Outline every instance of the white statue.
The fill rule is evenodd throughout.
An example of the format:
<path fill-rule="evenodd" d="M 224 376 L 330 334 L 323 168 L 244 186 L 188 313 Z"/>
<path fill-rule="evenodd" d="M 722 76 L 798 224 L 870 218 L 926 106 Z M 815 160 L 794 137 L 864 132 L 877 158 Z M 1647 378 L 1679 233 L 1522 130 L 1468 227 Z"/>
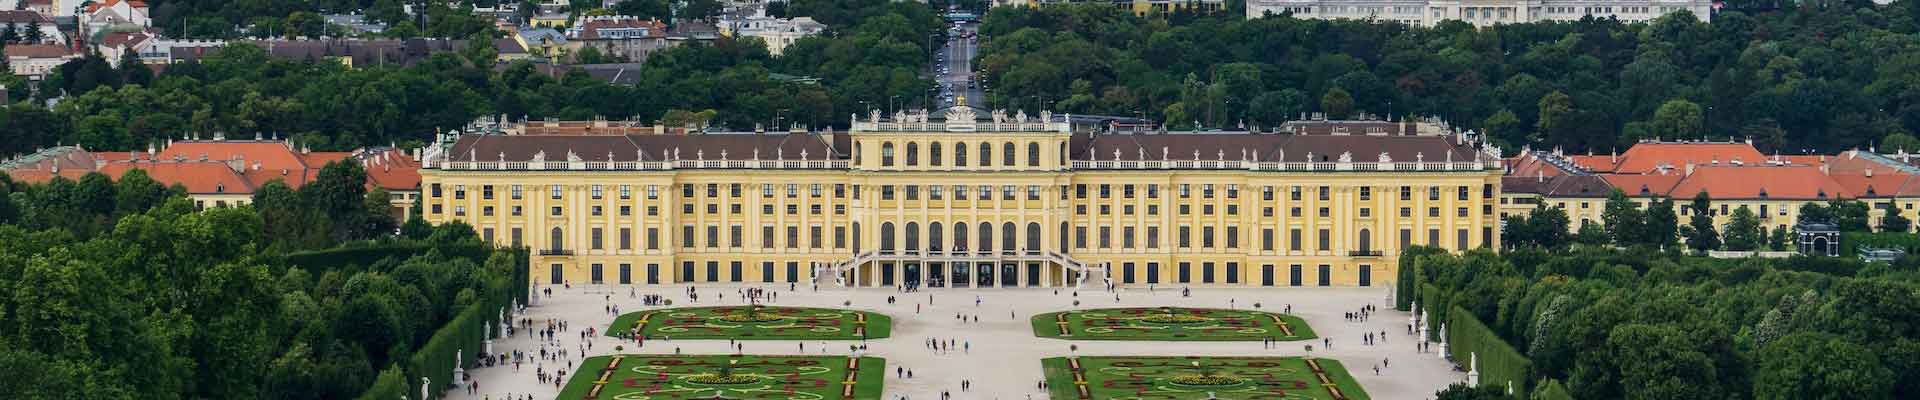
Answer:
<path fill-rule="evenodd" d="M 1351 152 L 1344 152 L 1338 157 L 1338 162 L 1343 163 L 1352 163 L 1352 157 Z"/>
<path fill-rule="evenodd" d="M 543 149 L 535 153 L 531 158 L 530 162 L 535 163 L 541 163 L 545 162 L 546 156 Z"/>
<path fill-rule="evenodd" d="M 1389 152 L 1382 152 L 1379 154 L 1378 161 L 1380 163 L 1391 163 L 1392 161 Z"/>

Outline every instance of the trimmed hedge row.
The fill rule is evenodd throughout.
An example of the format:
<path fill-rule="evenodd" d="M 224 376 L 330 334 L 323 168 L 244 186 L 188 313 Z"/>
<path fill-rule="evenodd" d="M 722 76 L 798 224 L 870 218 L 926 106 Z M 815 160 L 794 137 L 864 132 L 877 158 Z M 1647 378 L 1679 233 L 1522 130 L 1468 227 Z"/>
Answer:
<path fill-rule="evenodd" d="M 384 400 L 399 399 L 405 397 L 409 398 L 407 388 L 406 377 L 397 365 L 382 371 L 371 387 L 357 399 L 362 400 Z"/>
<path fill-rule="evenodd" d="M 1909 233 L 1878 233 L 1856 232 L 1844 232 L 1841 239 L 1842 257 L 1856 257 L 1860 247 L 1884 248 L 1899 248 L 1910 254 L 1920 254 L 1920 236 Z"/>
<path fill-rule="evenodd" d="M 1536 390 L 1531 397 L 1533 400 L 1575 400 L 1565 387 L 1557 380 L 1550 379 L 1545 381 Z"/>
<path fill-rule="evenodd" d="M 1418 317 L 1417 311 L 1426 311 L 1429 325 L 1428 340 L 1433 341 L 1439 341 L 1443 332 L 1439 330 L 1441 322 L 1447 320 L 1448 308 L 1441 305 L 1448 304 L 1446 293 L 1438 289 L 1430 283 L 1419 283 L 1420 310 L 1415 311 Z"/>
<path fill-rule="evenodd" d="M 482 261 L 487 259 L 494 248 L 484 243 L 434 243 L 406 240 L 394 240 L 374 242 L 362 242 L 332 249 L 296 252 L 281 256 L 278 265 L 298 266 L 315 274 L 333 270 L 357 270 L 388 259 L 403 260 L 436 249 L 447 256 Z"/>
<path fill-rule="evenodd" d="M 1457 306 L 1449 307 L 1447 341 L 1451 357 L 1464 368 L 1469 368 L 1470 354 L 1477 354 L 1480 372 L 1480 382 L 1482 386 L 1503 386 L 1511 383 L 1515 393 L 1529 393 L 1527 386 L 1531 381 L 1531 361 L 1500 338 L 1468 311 Z"/>

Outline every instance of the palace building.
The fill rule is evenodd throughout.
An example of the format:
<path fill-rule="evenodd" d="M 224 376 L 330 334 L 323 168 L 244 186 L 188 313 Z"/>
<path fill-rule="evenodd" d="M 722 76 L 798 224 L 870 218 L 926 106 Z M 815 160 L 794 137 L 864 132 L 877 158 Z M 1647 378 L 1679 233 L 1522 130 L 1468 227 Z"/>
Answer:
<path fill-rule="evenodd" d="M 898 113 L 886 120 L 878 113 L 851 121 L 851 131 L 708 133 L 639 129 L 448 137 L 427 151 L 422 167 L 423 214 L 430 223 L 469 223 L 486 241 L 532 249 L 532 277 L 541 284 L 595 283 L 640 285 L 721 282 L 817 282 L 858 286 L 981 287 L 1057 287 L 1104 280 L 1123 286 L 1370 286 L 1391 284 L 1401 249 L 1422 244 L 1457 250 L 1498 245 L 1497 201 L 1503 165 L 1496 149 L 1481 150 L 1461 136 L 1394 134 L 1219 132 L 1101 134 L 1072 131 L 1069 118 L 993 112 L 987 119 L 965 105 L 937 113 Z"/>

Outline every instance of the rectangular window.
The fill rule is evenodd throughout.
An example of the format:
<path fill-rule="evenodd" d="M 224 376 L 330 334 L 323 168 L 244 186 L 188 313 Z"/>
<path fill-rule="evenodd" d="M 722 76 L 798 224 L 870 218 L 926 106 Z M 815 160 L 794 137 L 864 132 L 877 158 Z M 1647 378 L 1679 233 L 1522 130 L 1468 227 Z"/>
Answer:
<path fill-rule="evenodd" d="M 1289 237 L 1289 251 L 1302 251 L 1302 233 L 1300 229 L 1291 229 Z"/>
<path fill-rule="evenodd" d="M 682 248 L 691 248 L 696 247 L 695 240 L 695 227 L 691 225 L 684 225 L 682 231 Z"/>
<path fill-rule="evenodd" d="M 619 231 L 619 248 L 622 250 L 632 250 L 632 228 L 622 227 Z"/>
<path fill-rule="evenodd" d="M 1149 226 L 1147 229 L 1147 238 L 1146 247 L 1152 249 L 1159 248 L 1159 236 L 1160 230 L 1158 226 Z"/>
<path fill-rule="evenodd" d="M 1270 251 L 1274 250 L 1274 231 L 1271 229 L 1262 229 L 1261 250 L 1266 251 Z"/>
<path fill-rule="evenodd" d="M 1331 237 L 1329 229 L 1318 229 L 1318 251 L 1330 251 L 1330 245 Z"/>
<path fill-rule="evenodd" d="M 762 241 L 761 246 L 763 248 L 770 249 L 775 246 L 775 228 L 771 226 L 763 226 L 761 237 Z"/>
<path fill-rule="evenodd" d="M 795 226 L 789 226 L 786 230 L 786 248 L 795 249 L 799 248 L 800 235 L 799 232 L 799 227 Z"/>
<path fill-rule="evenodd" d="M 1112 248 L 1111 243 L 1111 238 L 1112 228 L 1107 226 L 1103 226 L 1099 228 L 1099 246 L 1103 249 L 1108 249 Z"/>
<path fill-rule="evenodd" d="M 603 229 L 595 227 L 590 230 L 591 245 L 592 245 L 591 249 L 595 250 L 599 250 L 603 249 Z"/>
<path fill-rule="evenodd" d="M 652 250 L 660 250 L 659 241 L 659 232 L 658 228 L 647 228 L 647 249 Z"/>
<path fill-rule="evenodd" d="M 1238 237 L 1238 226 L 1229 226 L 1225 228 L 1226 244 L 1226 248 L 1233 249 L 1239 248 Z"/>

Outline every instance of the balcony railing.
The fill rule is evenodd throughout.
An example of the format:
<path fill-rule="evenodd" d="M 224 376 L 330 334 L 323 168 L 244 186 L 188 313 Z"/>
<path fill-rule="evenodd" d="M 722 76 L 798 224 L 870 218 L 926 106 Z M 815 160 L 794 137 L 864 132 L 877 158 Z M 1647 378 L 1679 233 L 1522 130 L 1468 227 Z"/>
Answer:
<path fill-rule="evenodd" d="M 1349 255 L 1353 257 L 1380 257 L 1384 255 L 1383 251 L 1379 250 L 1355 250 L 1349 252 Z"/>
<path fill-rule="evenodd" d="M 574 250 L 558 249 L 542 249 L 538 251 L 538 255 L 545 256 L 570 256 L 574 255 Z"/>

